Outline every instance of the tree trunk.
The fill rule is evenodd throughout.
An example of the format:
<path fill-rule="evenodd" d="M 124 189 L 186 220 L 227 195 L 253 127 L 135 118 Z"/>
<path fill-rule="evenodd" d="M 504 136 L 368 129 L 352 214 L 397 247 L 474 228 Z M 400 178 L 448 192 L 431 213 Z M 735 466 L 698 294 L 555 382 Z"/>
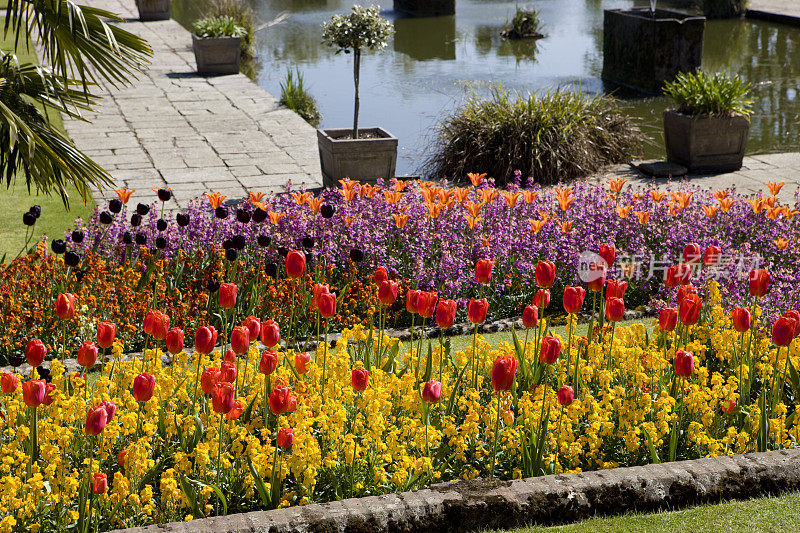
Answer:
<path fill-rule="evenodd" d="M 359 99 L 359 82 L 360 60 L 360 50 L 356 49 L 354 52 L 354 71 L 355 93 L 354 118 L 353 133 L 353 139 L 358 139 L 358 131 Z"/>

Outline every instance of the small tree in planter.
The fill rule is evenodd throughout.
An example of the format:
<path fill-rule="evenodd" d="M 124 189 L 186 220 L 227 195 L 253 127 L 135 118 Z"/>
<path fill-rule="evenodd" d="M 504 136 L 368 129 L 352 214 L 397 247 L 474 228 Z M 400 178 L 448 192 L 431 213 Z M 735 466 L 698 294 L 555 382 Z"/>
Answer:
<path fill-rule="evenodd" d="M 668 161 L 686 166 L 691 172 L 726 172 L 740 169 L 745 151 L 753 100 L 747 98 L 751 87 L 736 76 L 731 77 L 721 74 L 708 74 L 702 71 L 678 75 L 674 81 L 665 84 L 663 91 L 674 100 L 677 108 L 664 111 L 665 141 Z"/>

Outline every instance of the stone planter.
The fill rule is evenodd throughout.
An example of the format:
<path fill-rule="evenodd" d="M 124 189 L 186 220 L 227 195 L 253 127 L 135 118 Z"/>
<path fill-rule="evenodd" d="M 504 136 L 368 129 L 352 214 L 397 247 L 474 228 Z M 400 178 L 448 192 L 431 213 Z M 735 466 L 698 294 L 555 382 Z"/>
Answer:
<path fill-rule="evenodd" d="M 317 135 L 324 186 L 338 186 L 338 180 L 348 178 L 365 182 L 374 182 L 379 178 L 388 179 L 394 177 L 396 164 L 398 139 L 382 128 L 359 128 L 359 135 L 365 134 L 373 138 L 360 138 L 355 140 L 348 138 L 353 129 L 317 129 Z"/>
<path fill-rule="evenodd" d="M 456 0 L 394 0 L 394 10 L 407 15 L 415 17 L 427 17 L 447 15 L 454 15 Z"/>
<path fill-rule="evenodd" d="M 749 121 L 744 116 L 726 117 L 694 117 L 666 109 L 664 113 L 664 134 L 668 161 L 688 167 L 689 172 L 697 173 L 730 172 L 741 168 L 746 147 L 749 125 Z"/>
<path fill-rule="evenodd" d="M 701 66 L 705 17 L 688 15 L 672 11 L 656 10 L 654 18 L 647 7 L 628 10 L 604 10 L 604 52 L 602 77 L 604 81 L 652 94 L 660 93 L 665 82 L 671 81 L 681 72 L 693 72 Z"/>
<path fill-rule="evenodd" d="M 239 73 L 241 53 L 241 37 L 214 37 L 202 38 L 193 34 L 192 38 L 198 73 L 202 75 L 213 74 L 235 74 Z"/>
<path fill-rule="evenodd" d="M 136 0 L 136 4 L 139 12 L 139 19 L 143 21 L 169 20 L 171 16 L 171 0 Z"/>

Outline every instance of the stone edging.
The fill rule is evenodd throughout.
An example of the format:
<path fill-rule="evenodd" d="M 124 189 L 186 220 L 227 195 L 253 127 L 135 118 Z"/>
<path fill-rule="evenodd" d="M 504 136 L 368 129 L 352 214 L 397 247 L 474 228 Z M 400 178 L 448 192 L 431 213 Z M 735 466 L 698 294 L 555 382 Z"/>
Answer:
<path fill-rule="evenodd" d="M 509 528 L 534 523 L 556 524 L 593 516 L 681 507 L 700 503 L 748 497 L 800 488 L 800 449 L 793 449 L 580 473 L 555 475 L 511 481 L 472 480 L 451 482 L 434 485 L 427 489 L 267 511 L 258 511 L 228 516 L 121 530 L 116 532 L 134 533 L 179 532 L 183 533 L 284 532 L 411 532 L 472 531 L 484 528 Z"/>

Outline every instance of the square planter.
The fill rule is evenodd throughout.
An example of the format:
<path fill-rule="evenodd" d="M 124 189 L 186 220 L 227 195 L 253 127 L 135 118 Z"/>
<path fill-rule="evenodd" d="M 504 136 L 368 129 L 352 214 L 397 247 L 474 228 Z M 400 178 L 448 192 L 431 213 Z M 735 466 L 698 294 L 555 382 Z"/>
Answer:
<path fill-rule="evenodd" d="M 750 122 L 744 116 L 727 117 L 694 117 L 682 114 L 672 110 L 665 110 L 664 115 L 664 132 L 668 163 L 677 163 L 686 167 L 693 173 L 731 172 L 741 168 L 745 152 Z"/>
<path fill-rule="evenodd" d="M 701 66 L 705 17 L 689 15 L 668 10 L 656 10 L 654 17 L 646 7 L 628 10 L 613 9 L 604 11 L 603 81 L 652 94 L 660 94 L 664 83 L 673 80 L 680 72 L 693 72 Z"/>
<path fill-rule="evenodd" d="M 323 176 L 323 185 L 328 186 L 338 186 L 338 180 L 348 178 L 365 182 L 374 182 L 379 178 L 388 179 L 394 177 L 396 165 L 398 139 L 382 128 L 359 128 L 359 134 L 366 134 L 374 138 L 365 138 L 353 139 L 347 138 L 352 132 L 351 128 L 317 130 L 320 159 Z"/>
<path fill-rule="evenodd" d="M 139 19 L 143 21 L 169 20 L 171 16 L 171 0 L 136 0 L 136 4 L 139 12 Z"/>
<path fill-rule="evenodd" d="M 414 17 L 427 17 L 447 15 L 454 15 L 456 0 L 394 0 L 393 6 L 395 11 Z"/>
<path fill-rule="evenodd" d="M 192 38 L 198 73 L 202 75 L 213 74 L 235 74 L 239 73 L 241 54 L 241 37 L 216 37 L 202 38 L 193 34 Z"/>

